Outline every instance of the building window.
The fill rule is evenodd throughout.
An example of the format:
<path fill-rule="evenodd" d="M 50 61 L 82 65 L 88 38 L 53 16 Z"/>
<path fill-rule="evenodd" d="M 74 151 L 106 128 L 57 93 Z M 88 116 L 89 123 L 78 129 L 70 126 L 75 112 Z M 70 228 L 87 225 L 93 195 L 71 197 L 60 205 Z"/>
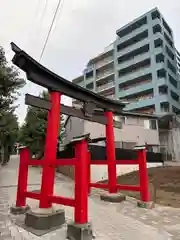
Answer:
<path fill-rule="evenodd" d="M 173 47 L 173 43 L 166 33 L 164 31 L 164 37 L 170 46 Z"/>
<path fill-rule="evenodd" d="M 151 13 L 152 20 L 156 19 L 156 18 L 160 19 L 160 15 L 159 11 L 155 10 L 155 11 Z"/>
<path fill-rule="evenodd" d="M 171 91 L 171 95 L 172 99 L 176 101 L 177 102 L 179 102 L 179 96 L 173 91 Z"/>
<path fill-rule="evenodd" d="M 169 81 L 175 88 L 177 88 L 177 84 L 178 85 L 176 80 L 169 74 L 168 73 Z"/>
<path fill-rule="evenodd" d="M 172 36 L 172 32 L 170 28 L 164 19 L 162 19 L 163 25 L 170 35 Z"/>
<path fill-rule="evenodd" d="M 162 95 L 169 93 L 168 92 L 168 87 L 165 85 L 161 86 L 159 86 L 159 94 Z"/>
<path fill-rule="evenodd" d="M 93 78 L 93 74 L 94 76 L 93 71 L 89 71 L 91 72 L 86 73 L 86 79 Z"/>
<path fill-rule="evenodd" d="M 163 40 L 159 38 L 155 40 L 154 41 L 154 46 L 155 48 L 162 47 L 163 47 Z"/>
<path fill-rule="evenodd" d="M 149 119 L 151 120 L 145 119 L 144 122 L 144 128 L 147 129 L 153 129 L 153 130 L 157 129 L 157 127 L 156 120 L 154 119 Z"/>
<path fill-rule="evenodd" d="M 167 65 L 170 70 L 175 74 L 176 74 L 176 69 L 171 63 L 168 59 L 167 61 Z"/>
<path fill-rule="evenodd" d="M 156 57 L 156 63 L 159 63 L 164 62 L 164 56 L 161 52 L 160 54 L 157 54 Z"/>
<path fill-rule="evenodd" d="M 166 48 L 166 51 L 169 57 L 170 57 L 173 61 L 175 57 L 171 50 L 167 47 L 169 46 L 164 47 Z"/>
<path fill-rule="evenodd" d="M 180 110 L 177 108 L 173 106 L 172 107 L 172 111 L 177 114 L 180 114 Z"/>
<path fill-rule="evenodd" d="M 160 103 L 161 111 L 164 112 L 169 112 L 169 103 L 167 102 L 162 102 L 164 103 Z"/>
<path fill-rule="evenodd" d="M 94 83 L 92 83 L 94 82 L 90 83 L 87 85 L 86 86 L 87 89 L 92 90 L 94 87 Z"/>
<path fill-rule="evenodd" d="M 156 120 L 152 119 L 154 120 L 150 120 L 150 129 L 154 129 L 153 130 L 157 129 L 157 127 Z"/>
<path fill-rule="evenodd" d="M 158 23 L 157 25 L 153 26 L 153 32 L 154 34 L 162 31 L 161 27 Z"/>
<path fill-rule="evenodd" d="M 161 70 L 157 70 L 157 77 L 160 78 L 165 78 L 166 76 L 166 70 L 164 69 L 159 69 Z"/>

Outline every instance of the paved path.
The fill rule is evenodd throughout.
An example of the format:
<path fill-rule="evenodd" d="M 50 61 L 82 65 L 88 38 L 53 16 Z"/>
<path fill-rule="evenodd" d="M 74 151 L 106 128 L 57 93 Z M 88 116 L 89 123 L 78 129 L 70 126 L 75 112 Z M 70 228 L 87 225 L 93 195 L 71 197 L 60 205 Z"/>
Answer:
<path fill-rule="evenodd" d="M 112 204 L 99 201 L 99 190 L 93 190 L 92 195 L 89 199 L 89 219 L 92 221 L 94 234 L 97 240 L 130 240 L 134 239 L 143 240 L 166 240 L 171 239 L 176 240 L 180 240 L 180 209 L 175 209 L 157 206 L 154 210 L 148 210 L 137 208 L 135 200 L 129 197 L 127 201 L 120 204 Z M 66 226 L 56 231 L 50 233 L 40 238 L 29 233 L 14 224 L 14 217 L 9 212 L 9 207 L 15 203 L 17 176 L 18 158 L 13 156 L 8 166 L 5 166 L 0 169 L 0 240 L 8 240 L 12 239 L 17 240 L 25 240 L 40 239 L 65 240 L 66 238 L 65 230 Z M 59 174 L 56 176 L 55 193 L 58 195 L 73 197 L 73 182 Z M 39 186 L 41 174 L 40 169 L 34 168 L 29 168 L 29 190 L 39 189 Z M 68 207 L 62 207 L 65 209 L 67 221 L 73 219 L 73 209 Z M 33 200 L 28 200 L 28 204 L 32 207 L 38 206 L 38 202 Z M 58 208 L 60 206 L 56 205 L 54 206 Z"/>

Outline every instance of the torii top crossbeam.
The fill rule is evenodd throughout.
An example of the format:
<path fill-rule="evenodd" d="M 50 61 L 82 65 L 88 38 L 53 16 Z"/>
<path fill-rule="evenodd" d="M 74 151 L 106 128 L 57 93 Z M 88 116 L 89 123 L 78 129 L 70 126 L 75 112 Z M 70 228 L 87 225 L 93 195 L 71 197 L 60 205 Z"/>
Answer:
<path fill-rule="evenodd" d="M 125 103 L 117 100 L 113 100 L 106 98 L 86 89 L 75 84 L 52 72 L 43 66 L 12 42 L 11 47 L 15 54 L 12 61 L 17 66 L 26 73 L 27 79 L 34 83 L 46 88 L 51 91 L 58 91 L 65 95 L 81 101 L 85 103 L 93 103 L 96 107 L 104 109 L 106 111 L 112 111 L 113 113 L 120 114 L 122 110 L 125 106 Z"/>

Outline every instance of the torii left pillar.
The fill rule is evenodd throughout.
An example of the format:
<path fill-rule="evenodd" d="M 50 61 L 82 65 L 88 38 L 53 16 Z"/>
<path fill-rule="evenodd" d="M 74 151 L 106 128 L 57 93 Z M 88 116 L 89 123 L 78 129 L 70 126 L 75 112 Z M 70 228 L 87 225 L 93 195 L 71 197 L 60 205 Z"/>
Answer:
<path fill-rule="evenodd" d="M 53 227 L 59 228 L 58 227 L 65 223 L 65 215 L 64 210 L 60 209 L 61 210 L 56 210 L 52 208 L 52 203 L 49 198 L 49 196 L 53 196 L 54 187 L 55 173 L 55 166 L 57 149 L 58 137 L 60 121 L 60 113 L 61 97 L 61 93 L 54 91 L 50 93 L 51 101 L 51 108 L 48 114 L 48 123 L 47 127 L 46 140 L 44 156 L 44 163 L 42 171 L 42 177 L 40 193 L 41 197 L 40 196 L 40 201 L 39 208 L 30 211 L 26 214 L 25 223 L 27 226 L 33 228 L 37 230 L 46 230 Z"/>
<path fill-rule="evenodd" d="M 51 109 L 48 113 L 48 123 L 46 137 L 46 142 L 45 147 L 44 158 L 45 164 L 42 173 L 41 194 L 40 204 L 39 207 L 43 209 L 48 209 L 52 207 L 52 203 L 48 201 L 48 196 L 52 196 L 53 194 L 54 185 L 55 173 L 55 168 L 53 163 L 56 161 L 57 146 L 58 140 L 58 136 L 60 121 L 60 108 L 61 94 L 58 92 L 51 92 L 51 101 L 52 105 Z"/>

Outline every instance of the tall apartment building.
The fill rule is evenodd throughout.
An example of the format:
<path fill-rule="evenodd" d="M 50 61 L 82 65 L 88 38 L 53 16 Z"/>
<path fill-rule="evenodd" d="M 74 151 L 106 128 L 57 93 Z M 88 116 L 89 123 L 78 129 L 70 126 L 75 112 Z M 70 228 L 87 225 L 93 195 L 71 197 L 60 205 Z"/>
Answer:
<path fill-rule="evenodd" d="M 113 98 L 129 102 L 124 110 L 150 113 L 163 114 L 167 112 L 178 112 L 180 109 L 180 83 L 179 79 L 180 67 L 180 55 L 175 48 L 172 29 L 169 26 L 157 8 L 155 8 L 148 12 L 116 31 L 117 36 L 114 42 L 105 48 L 104 52 L 98 55 L 89 61 L 86 68 L 81 76 L 73 80 L 73 82 L 88 89 L 110 98 Z"/>
<path fill-rule="evenodd" d="M 84 70 L 82 76 L 79 77 L 73 80 L 72 82 L 98 93 L 101 95 L 112 98 L 115 98 L 115 79 L 114 58 L 114 43 L 111 44 L 105 48 L 104 52 L 100 54 L 94 58 L 89 61 L 86 68 Z"/>
<path fill-rule="evenodd" d="M 178 77 L 180 81 L 180 54 L 178 50 L 176 50 L 176 57 L 177 65 Z"/>

